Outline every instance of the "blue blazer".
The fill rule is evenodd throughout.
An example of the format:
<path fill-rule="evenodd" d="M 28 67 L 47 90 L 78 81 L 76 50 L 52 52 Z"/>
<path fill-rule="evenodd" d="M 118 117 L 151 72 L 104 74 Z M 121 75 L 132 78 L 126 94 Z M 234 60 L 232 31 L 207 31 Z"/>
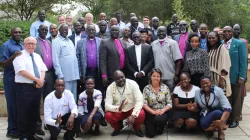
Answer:
<path fill-rule="evenodd" d="M 75 46 L 75 33 L 72 34 L 72 35 L 68 37 L 73 43 Z M 86 36 L 88 35 L 81 34 L 81 39 L 84 38 L 88 37 Z"/>
<path fill-rule="evenodd" d="M 247 62 L 247 58 L 245 45 L 243 41 L 233 38 L 232 37 L 232 41 L 230 47 L 229 53 L 231 60 L 231 65 L 232 65 L 230 69 L 230 80 L 231 84 L 236 84 L 239 77 L 246 79 Z"/>
<path fill-rule="evenodd" d="M 78 60 L 78 64 L 80 76 L 82 76 L 84 80 L 84 78 L 86 73 L 87 65 L 87 54 L 86 50 L 87 38 L 82 38 L 84 39 L 79 40 L 77 44 L 76 55 Z M 99 66 L 99 50 L 100 46 L 101 38 L 97 37 L 95 37 L 97 50 L 96 55 L 97 53 L 97 62 L 98 70 L 100 73 Z"/>

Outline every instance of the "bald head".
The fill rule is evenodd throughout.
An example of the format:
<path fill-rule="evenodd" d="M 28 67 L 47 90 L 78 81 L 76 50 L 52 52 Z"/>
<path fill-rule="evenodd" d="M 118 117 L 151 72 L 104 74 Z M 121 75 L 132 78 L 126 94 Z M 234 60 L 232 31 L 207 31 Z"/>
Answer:
<path fill-rule="evenodd" d="M 47 25 L 43 24 L 42 23 L 39 27 L 38 31 L 39 35 L 40 38 L 45 39 L 46 39 L 47 33 L 48 33 L 48 29 Z"/>
<path fill-rule="evenodd" d="M 172 18 L 172 22 L 175 23 L 179 22 L 178 21 L 178 17 L 177 14 L 173 14 Z"/>
<path fill-rule="evenodd" d="M 136 17 L 132 17 L 130 21 L 132 26 L 135 28 L 137 28 L 139 23 L 138 18 Z"/>
<path fill-rule="evenodd" d="M 114 24 L 111 28 L 111 38 L 116 39 L 119 37 L 119 27 L 115 25 Z"/>
<path fill-rule="evenodd" d="M 52 23 L 50 26 L 49 30 L 52 37 L 55 38 L 58 34 L 58 29 L 57 25 Z"/>
<path fill-rule="evenodd" d="M 233 34 L 234 38 L 240 38 L 241 30 L 241 26 L 239 24 L 235 24 L 233 27 Z"/>
<path fill-rule="evenodd" d="M 155 29 L 157 29 L 159 25 L 159 18 L 157 17 L 153 17 L 152 20 L 152 24 Z"/>
<path fill-rule="evenodd" d="M 116 70 L 114 73 L 114 77 L 116 85 L 119 87 L 123 87 L 124 86 L 126 81 L 125 76 L 123 72 L 119 70 Z"/>
<path fill-rule="evenodd" d="M 230 26 L 225 26 L 223 29 L 223 31 L 224 35 L 223 35 L 225 42 L 229 41 L 231 39 L 233 35 L 232 31 L 232 27 Z"/>
<path fill-rule="evenodd" d="M 135 17 L 136 17 L 136 14 L 134 13 L 130 13 L 130 18 Z"/>
<path fill-rule="evenodd" d="M 161 26 L 159 27 L 158 27 L 157 31 L 157 35 L 159 39 L 164 39 L 166 36 L 166 27 L 165 26 Z"/>

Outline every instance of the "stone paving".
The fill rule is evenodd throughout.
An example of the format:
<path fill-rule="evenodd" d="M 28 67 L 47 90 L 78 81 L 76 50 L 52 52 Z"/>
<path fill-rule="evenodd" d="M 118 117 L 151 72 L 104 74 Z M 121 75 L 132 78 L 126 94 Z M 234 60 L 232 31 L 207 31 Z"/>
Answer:
<path fill-rule="evenodd" d="M 248 92 L 248 96 L 246 97 L 245 98 L 243 109 L 243 119 L 240 123 L 240 125 L 236 128 L 228 128 L 225 132 L 226 136 L 226 140 L 250 140 L 250 92 Z M 79 137 L 75 139 L 78 140 L 150 140 L 150 139 L 151 138 L 143 137 L 145 138 L 140 138 L 136 136 L 134 131 L 130 128 L 126 128 L 125 130 L 122 130 L 120 135 L 118 136 L 112 137 L 110 134 L 112 133 L 113 129 L 109 126 L 105 127 L 101 127 L 100 129 L 101 133 L 99 136 L 93 136 L 89 134 L 84 134 L 84 133 Z M 151 139 L 152 140 L 205 140 L 216 140 L 217 136 L 217 133 L 215 133 L 215 136 L 211 138 L 208 138 L 203 131 L 199 130 L 198 130 L 194 132 L 181 132 L 179 129 L 175 128 L 173 129 L 166 129 L 164 134 L 157 136 L 156 137 Z M 6 117 L 0 117 L 0 140 L 8 140 L 10 139 L 6 137 L 7 119 Z M 49 140 L 49 132 L 45 130 L 46 134 L 43 138 L 45 140 Z M 58 138 L 58 140 L 62 140 L 64 131 L 62 131 Z"/>

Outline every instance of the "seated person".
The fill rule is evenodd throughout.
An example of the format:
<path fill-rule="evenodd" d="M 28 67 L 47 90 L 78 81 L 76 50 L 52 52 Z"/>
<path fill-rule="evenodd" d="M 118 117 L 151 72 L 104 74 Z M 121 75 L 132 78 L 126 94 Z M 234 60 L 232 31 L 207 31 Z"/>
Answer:
<path fill-rule="evenodd" d="M 81 124 L 81 128 L 86 131 L 92 132 L 92 124 L 96 125 L 95 126 L 94 135 L 98 135 L 100 134 L 99 129 L 100 125 L 100 121 L 103 119 L 104 113 L 101 106 L 102 98 L 102 93 L 98 90 L 94 89 L 95 87 L 95 80 L 94 78 L 89 76 L 90 77 L 86 77 L 84 82 L 85 84 L 85 88 L 86 90 L 79 95 L 78 106 L 78 112 L 82 115 Z"/>
<path fill-rule="evenodd" d="M 217 129 L 218 133 L 218 139 L 221 140 L 225 140 L 225 135 L 223 131 L 223 127 L 227 120 L 229 116 L 231 111 L 232 111 L 231 106 L 222 89 L 216 86 L 212 86 L 210 78 L 205 76 L 201 78 L 201 89 L 196 91 L 195 99 L 195 103 L 192 105 L 191 110 L 194 110 L 201 109 L 200 114 L 200 124 L 201 128 L 205 130 L 210 137 L 214 135 L 214 130 Z"/>
<path fill-rule="evenodd" d="M 143 97 L 138 85 L 135 81 L 128 79 L 126 79 L 123 72 L 119 70 L 118 70 L 114 72 L 114 79 L 115 81 L 108 86 L 106 94 L 105 109 L 105 118 L 106 120 L 111 126 L 114 130 L 111 136 L 115 136 L 120 134 L 120 130 L 123 128 L 122 121 L 127 118 L 127 125 L 132 126 L 135 131 L 137 136 L 140 137 L 144 137 L 144 135 L 141 130 L 140 125 L 143 124 L 145 118 L 145 114 L 143 108 L 142 110 L 143 102 Z"/>
<path fill-rule="evenodd" d="M 155 136 L 158 132 L 158 134 L 162 134 L 167 121 L 167 115 L 168 111 L 172 108 L 172 101 L 169 88 L 164 84 L 161 82 L 161 78 L 162 74 L 160 70 L 155 68 L 149 73 L 149 85 L 146 86 L 143 91 L 144 101 L 144 105 L 143 107 L 145 111 L 146 115 L 145 121 L 144 124 L 145 124 L 146 136 L 151 138 Z"/>
<path fill-rule="evenodd" d="M 197 121 L 199 118 L 197 112 L 195 112 L 191 111 L 189 107 L 189 103 L 194 103 L 195 91 L 200 89 L 200 88 L 189 83 L 191 81 L 189 73 L 183 72 L 180 76 L 180 86 L 175 87 L 174 91 L 173 92 L 173 101 L 175 109 L 174 111 L 173 120 L 175 121 L 175 125 L 178 127 L 182 128 L 191 129 L 196 128 L 197 122 Z"/>
<path fill-rule="evenodd" d="M 60 133 L 61 129 L 61 125 L 63 125 L 67 127 L 67 129 L 63 137 L 64 140 L 74 140 L 74 135 L 75 137 L 76 132 L 79 132 L 80 126 L 80 116 L 78 115 L 77 106 L 74 99 L 73 95 L 69 90 L 65 90 L 65 81 L 62 79 L 57 79 L 55 82 L 55 91 L 51 92 L 50 94 L 46 96 L 44 103 L 44 122 L 50 132 L 50 140 L 57 140 L 57 137 Z"/>

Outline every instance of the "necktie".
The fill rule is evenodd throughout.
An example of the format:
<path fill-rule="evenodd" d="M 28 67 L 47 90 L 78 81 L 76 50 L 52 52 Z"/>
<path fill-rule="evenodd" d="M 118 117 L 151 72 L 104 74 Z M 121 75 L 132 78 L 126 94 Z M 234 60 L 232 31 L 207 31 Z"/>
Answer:
<path fill-rule="evenodd" d="M 39 73 L 38 68 L 34 60 L 33 54 L 30 54 L 30 55 L 32 59 L 33 68 L 35 76 L 38 78 L 40 78 L 40 74 Z"/>

